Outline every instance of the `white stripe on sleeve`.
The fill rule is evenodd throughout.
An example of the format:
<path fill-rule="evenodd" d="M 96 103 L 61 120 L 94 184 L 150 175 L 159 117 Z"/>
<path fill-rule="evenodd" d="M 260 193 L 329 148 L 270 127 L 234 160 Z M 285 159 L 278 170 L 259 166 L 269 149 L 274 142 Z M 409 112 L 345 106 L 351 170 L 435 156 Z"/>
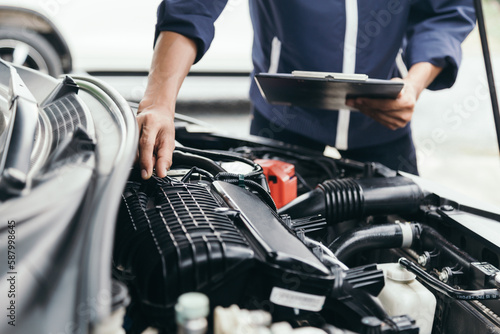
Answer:
<path fill-rule="evenodd" d="M 274 37 L 272 41 L 272 46 L 270 58 L 270 66 L 268 72 L 269 73 L 277 73 L 279 62 L 281 50 L 281 41 L 276 37 Z"/>

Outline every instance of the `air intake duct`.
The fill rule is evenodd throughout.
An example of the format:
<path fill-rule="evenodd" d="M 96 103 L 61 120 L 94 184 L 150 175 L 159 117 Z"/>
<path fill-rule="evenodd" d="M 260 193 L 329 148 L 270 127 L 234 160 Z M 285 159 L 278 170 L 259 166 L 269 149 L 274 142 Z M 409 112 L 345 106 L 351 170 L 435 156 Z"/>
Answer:
<path fill-rule="evenodd" d="M 387 178 L 347 179 L 329 180 L 324 182 L 315 189 L 297 198 L 279 210 L 279 214 L 286 214 L 294 218 L 306 217 L 320 214 L 324 216 L 329 224 L 334 224 L 353 219 L 359 219 L 371 215 L 396 214 L 409 214 L 414 213 L 418 210 L 420 203 L 424 196 L 418 185 L 408 178 L 399 176 Z"/>

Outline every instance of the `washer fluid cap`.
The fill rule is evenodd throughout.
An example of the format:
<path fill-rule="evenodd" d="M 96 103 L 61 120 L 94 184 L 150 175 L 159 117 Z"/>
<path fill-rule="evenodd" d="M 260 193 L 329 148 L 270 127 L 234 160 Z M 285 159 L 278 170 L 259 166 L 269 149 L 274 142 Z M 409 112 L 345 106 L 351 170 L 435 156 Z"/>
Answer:
<path fill-rule="evenodd" d="M 201 293 L 195 292 L 188 292 L 190 293 L 185 293 L 180 296 L 175 307 L 177 322 L 179 323 L 183 323 L 187 320 L 191 320 L 208 317 L 209 311 L 209 300 L 207 296 Z"/>
<path fill-rule="evenodd" d="M 415 280 L 416 276 L 415 275 L 399 265 L 398 263 L 388 263 L 382 264 L 377 265 L 378 268 L 383 270 L 386 277 L 394 281 L 404 283 L 409 283 Z"/>

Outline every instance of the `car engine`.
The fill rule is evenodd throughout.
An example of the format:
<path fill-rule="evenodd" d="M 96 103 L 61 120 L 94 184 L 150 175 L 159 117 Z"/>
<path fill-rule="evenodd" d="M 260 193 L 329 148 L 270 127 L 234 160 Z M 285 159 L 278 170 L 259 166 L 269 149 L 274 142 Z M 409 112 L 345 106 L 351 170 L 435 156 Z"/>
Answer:
<path fill-rule="evenodd" d="M 124 192 L 117 222 L 114 253 L 114 277 L 128 285 L 132 298 L 129 333 L 140 333 L 148 327 L 157 328 L 161 334 L 175 330 L 175 306 L 179 295 L 192 291 L 202 292 L 209 297 L 212 312 L 209 316 L 209 329 L 222 318 L 214 308 L 238 307 L 247 310 L 262 310 L 271 315 L 273 322 L 285 322 L 295 329 L 314 328 L 329 333 L 499 333 L 499 292 L 498 247 L 461 226 L 464 220 L 498 220 L 498 215 L 476 210 L 438 196 L 420 185 L 417 177 L 404 176 L 375 163 L 364 163 L 332 158 L 316 152 L 261 138 L 241 139 L 197 130 L 196 121 L 180 116 L 177 123 L 177 147 L 174 153 L 174 163 L 166 178 L 143 181 L 138 170 L 133 170 Z M 216 324 L 215 333 L 226 333 Z M 227 333 L 241 332 L 233 327 Z"/>

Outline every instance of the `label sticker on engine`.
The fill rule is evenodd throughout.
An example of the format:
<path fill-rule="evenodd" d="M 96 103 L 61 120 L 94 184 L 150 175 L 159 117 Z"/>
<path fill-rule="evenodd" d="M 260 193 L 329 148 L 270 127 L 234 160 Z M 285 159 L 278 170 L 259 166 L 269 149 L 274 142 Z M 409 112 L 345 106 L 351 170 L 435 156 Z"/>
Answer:
<path fill-rule="evenodd" d="M 273 287 L 270 298 L 271 302 L 278 305 L 310 311 L 316 312 L 321 310 L 324 304 L 325 300 L 325 296 L 321 296 L 288 290 L 281 288 L 277 287 Z"/>

